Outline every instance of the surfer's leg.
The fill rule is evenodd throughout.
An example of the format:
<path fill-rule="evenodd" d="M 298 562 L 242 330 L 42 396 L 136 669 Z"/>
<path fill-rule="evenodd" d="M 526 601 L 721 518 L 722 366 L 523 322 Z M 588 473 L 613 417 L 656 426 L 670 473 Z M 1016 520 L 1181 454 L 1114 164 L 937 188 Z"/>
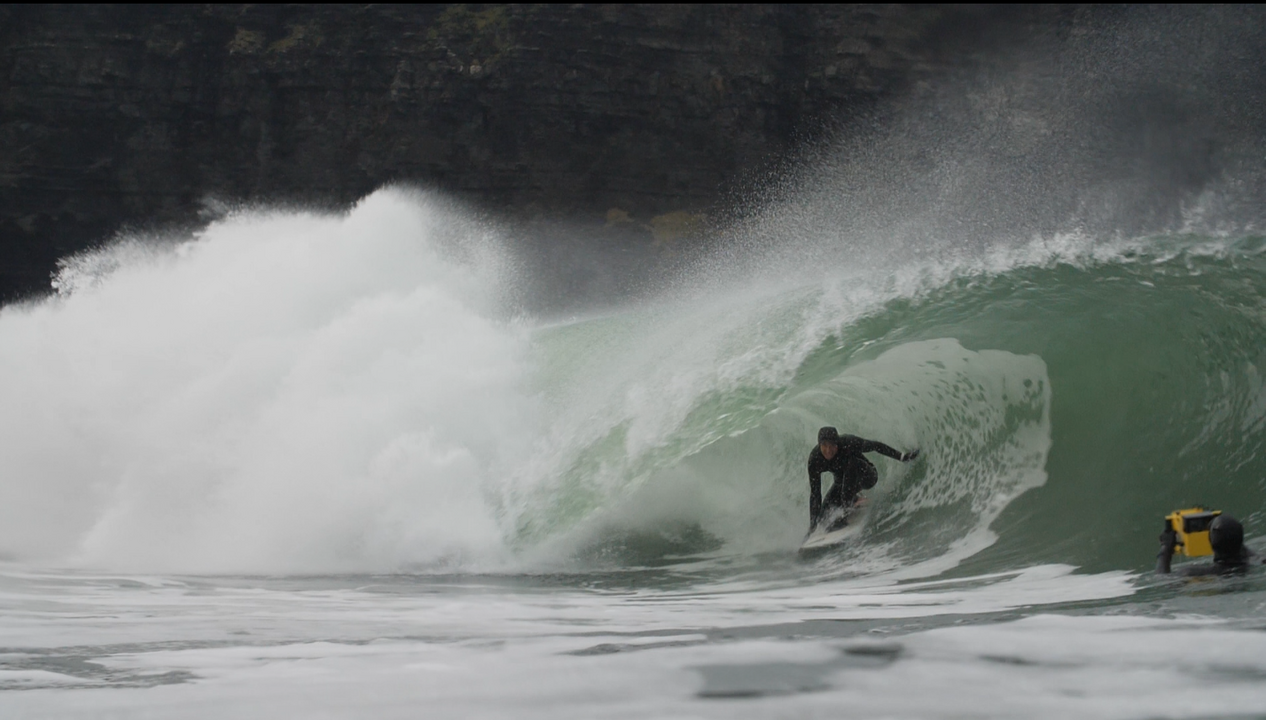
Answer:
<path fill-rule="evenodd" d="M 848 518 L 862 488 L 873 487 L 877 479 L 877 470 L 865 457 L 857 456 L 847 462 L 841 477 L 837 478 L 824 499 L 823 517 L 834 516 L 827 528 L 828 532 L 840 529 L 848 525 Z"/>
<path fill-rule="evenodd" d="M 874 465 L 864 457 L 859 455 L 850 459 L 846 466 L 843 480 L 847 483 L 847 491 L 841 491 L 840 502 L 847 507 L 851 507 L 856 501 L 858 495 L 862 489 L 874 487 L 878 478 L 878 472 Z"/>

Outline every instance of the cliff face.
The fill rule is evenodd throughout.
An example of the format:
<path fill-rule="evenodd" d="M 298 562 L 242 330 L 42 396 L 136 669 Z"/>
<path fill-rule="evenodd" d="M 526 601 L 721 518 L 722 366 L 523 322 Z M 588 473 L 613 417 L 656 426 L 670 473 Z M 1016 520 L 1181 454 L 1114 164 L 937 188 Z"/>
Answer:
<path fill-rule="evenodd" d="M 175 5 L 171 6 L 24 6 L 0 5 L 0 300 L 46 289 L 57 258 L 103 240 L 124 224 L 188 222 L 206 198 L 343 204 L 393 180 L 416 181 L 499 211 L 525 216 L 658 220 L 667 231 L 690 218 L 672 213 L 705 211 L 779 162 L 796 143 L 956 61 L 990 23 L 1004 34 L 1034 19 L 1028 11 L 891 5 L 791 6 L 424 5 L 414 6 Z"/>

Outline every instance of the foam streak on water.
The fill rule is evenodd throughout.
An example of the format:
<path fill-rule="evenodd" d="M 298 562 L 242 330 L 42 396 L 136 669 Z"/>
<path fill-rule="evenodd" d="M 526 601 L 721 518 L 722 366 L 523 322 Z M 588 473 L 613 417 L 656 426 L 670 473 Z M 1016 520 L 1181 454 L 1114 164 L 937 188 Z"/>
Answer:
<path fill-rule="evenodd" d="M 1253 621 L 1232 607 L 1219 621 L 1183 615 L 1182 599 L 1118 609 L 1132 614 L 1037 614 L 1018 620 L 1016 611 L 1042 604 L 1099 601 L 1130 592 L 1130 578 L 1121 574 L 1078 576 L 1054 565 L 998 575 L 905 585 L 855 580 L 785 590 L 732 592 L 588 591 L 485 578 L 334 577 L 280 580 L 31 573 L 5 568 L 0 689 L 0 707 L 8 716 L 78 718 L 109 716 L 191 718 L 306 716 L 412 718 L 422 705 L 433 718 L 513 712 L 516 717 L 656 716 L 763 717 L 773 711 L 815 716 L 1017 717 L 1149 717 L 1179 711 L 1219 716 L 1255 712 L 1265 696 L 1266 635 L 1241 630 Z"/>

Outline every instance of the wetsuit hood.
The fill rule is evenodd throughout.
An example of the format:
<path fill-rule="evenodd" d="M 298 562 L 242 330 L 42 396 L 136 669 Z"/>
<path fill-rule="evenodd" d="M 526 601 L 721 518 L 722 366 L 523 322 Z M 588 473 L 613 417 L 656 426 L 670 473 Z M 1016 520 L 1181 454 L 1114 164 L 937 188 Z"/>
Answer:
<path fill-rule="evenodd" d="M 820 428 L 818 435 L 818 443 L 820 444 L 826 442 L 834 444 L 838 444 L 839 438 L 837 428 L 828 426 Z"/>
<path fill-rule="evenodd" d="M 1209 527 L 1209 540 L 1214 552 L 1214 562 L 1219 563 L 1240 563 L 1244 562 L 1243 541 L 1243 528 L 1240 522 L 1233 517 L 1223 514 L 1215 518 Z"/>

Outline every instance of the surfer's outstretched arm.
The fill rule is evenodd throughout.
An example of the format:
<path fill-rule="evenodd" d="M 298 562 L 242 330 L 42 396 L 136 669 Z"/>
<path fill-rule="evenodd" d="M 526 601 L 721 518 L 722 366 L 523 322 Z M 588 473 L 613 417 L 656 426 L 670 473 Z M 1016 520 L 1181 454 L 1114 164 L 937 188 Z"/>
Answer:
<path fill-rule="evenodd" d="M 862 452 L 877 452 L 888 457 L 899 460 L 903 460 L 903 454 L 890 446 L 878 441 L 865 441 L 868 445 Z"/>
<path fill-rule="evenodd" d="M 902 453 L 891 447 L 879 441 L 869 440 L 855 436 L 841 436 L 841 444 L 847 446 L 849 450 L 854 450 L 860 453 L 875 452 L 903 462 L 911 460 L 918 456 L 918 449 L 907 453 Z"/>

